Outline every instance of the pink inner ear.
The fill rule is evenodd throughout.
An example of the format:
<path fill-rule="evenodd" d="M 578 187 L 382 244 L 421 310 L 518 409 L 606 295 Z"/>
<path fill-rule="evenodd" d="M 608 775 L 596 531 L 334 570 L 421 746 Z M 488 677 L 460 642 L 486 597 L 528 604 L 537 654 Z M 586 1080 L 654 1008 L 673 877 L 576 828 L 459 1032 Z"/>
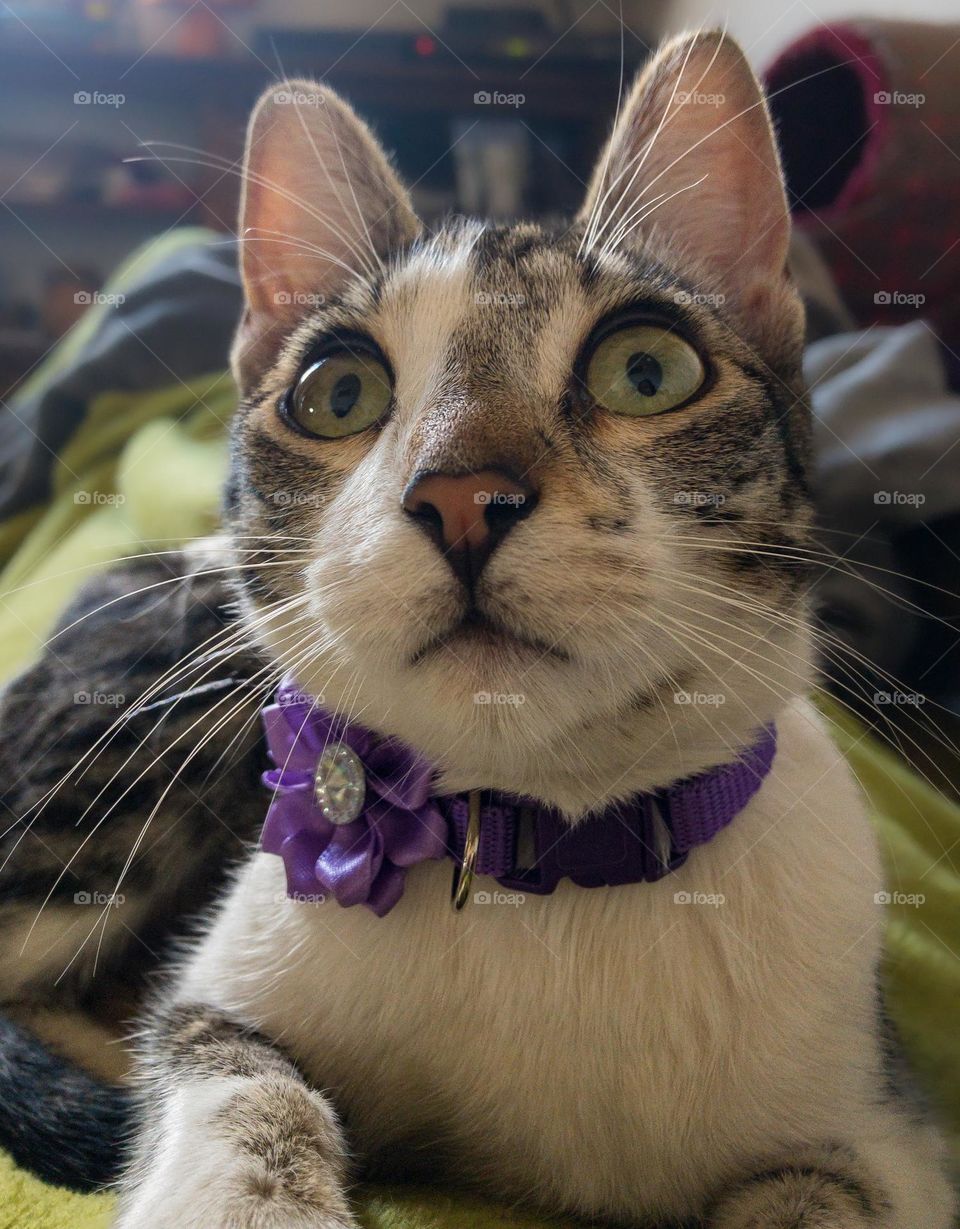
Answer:
<path fill-rule="evenodd" d="M 309 82 L 288 82 L 279 103 L 276 90 L 265 93 L 251 118 L 245 161 L 245 190 L 240 223 L 242 268 L 246 295 L 254 316 L 301 317 L 313 299 L 333 297 L 353 276 L 375 276 L 392 245 L 413 237 L 419 228 L 407 195 L 369 131 L 348 106 L 331 91 Z"/>
<path fill-rule="evenodd" d="M 614 133 L 602 185 L 593 186 L 597 211 L 591 247 L 594 252 L 650 238 L 667 247 L 680 270 L 735 298 L 756 280 L 782 276 L 786 260 L 789 224 L 777 153 L 759 85 L 738 47 L 720 36 L 702 36 L 671 43 L 642 75 L 626 105 Z"/>
<path fill-rule="evenodd" d="M 298 132 L 296 116 L 286 117 L 279 132 L 268 132 L 251 153 L 249 170 L 259 181 L 248 186 L 241 232 L 245 281 L 249 301 L 256 310 L 288 315 L 299 297 L 312 295 L 320 298 L 335 292 L 352 273 L 376 269 L 376 253 L 371 249 L 350 196 L 350 185 L 340 166 L 336 141 L 330 134 Z"/>

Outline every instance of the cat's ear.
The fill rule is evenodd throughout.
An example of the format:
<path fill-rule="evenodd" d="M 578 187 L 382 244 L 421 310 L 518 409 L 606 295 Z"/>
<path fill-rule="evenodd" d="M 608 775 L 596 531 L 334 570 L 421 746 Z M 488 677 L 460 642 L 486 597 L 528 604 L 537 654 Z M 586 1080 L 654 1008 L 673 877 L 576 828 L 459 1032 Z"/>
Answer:
<path fill-rule="evenodd" d="M 669 256 L 688 276 L 701 281 L 703 293 L 722 296 L 750 333 L 763 333 L 761 314 L 779 307 L 796 315 L 795 302 L 785 286 L 790 224 L 777 149 L 761 87 L 739 47 L 722 33 L 709 32 L 678 37 L 663 47 L 642 72 L 624 104 L 607 147 L 598 162 L 580 217 L 587 227 L 585 247 L 596 252 L 655 236 L 669 247 Z"/>
<path fill-rule="evenodd" d="M 302 318 L 312 305 L 336 295 L 355 274 L 376 274 L 381 262 L 416 236 L 420 228 L 409 198 L 372 133 L 343 100 L 320 84 L 294 80 L 269 89 L 259 100 L 249 122 L 244 159 L 240 221 L 240 263 L 246 308 L 234 355 L 236 364 L 270 332 L 278 345 L 283 331 Z"/>

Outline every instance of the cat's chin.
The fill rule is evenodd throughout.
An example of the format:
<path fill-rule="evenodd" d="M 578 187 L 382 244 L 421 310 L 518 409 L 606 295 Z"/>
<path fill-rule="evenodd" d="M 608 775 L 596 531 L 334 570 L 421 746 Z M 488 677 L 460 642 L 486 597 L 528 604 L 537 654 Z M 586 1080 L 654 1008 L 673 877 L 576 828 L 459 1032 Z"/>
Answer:
<path fill-rule="evenodd" d="M 505 658 L 528 667 L 542 659 L 560 662 L 569 661 L 569 654 L 558 645 L 510 627 L 495 618 L 473 609 L 443 631 L 427 637 L 411 656 L 410 665 L 415 668 L 444 654 L 453 654 L 462 670 L 465 658 L 468 665 L 483 668 L 495 663 L 502 666 Z"/>

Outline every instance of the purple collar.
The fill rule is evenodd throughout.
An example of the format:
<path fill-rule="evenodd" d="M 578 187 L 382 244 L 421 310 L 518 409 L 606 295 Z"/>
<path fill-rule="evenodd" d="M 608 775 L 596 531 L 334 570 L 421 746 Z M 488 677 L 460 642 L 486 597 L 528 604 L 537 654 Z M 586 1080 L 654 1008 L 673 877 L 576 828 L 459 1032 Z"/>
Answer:
<path fill-rule="evenodd" d="M 380 917 L 388 913 L 402 895 L 406 870 L 422 860 L 449 857 L 461 865 L 467 838 L 469 794 L 433 795 L 433 767 L 403 744 L 327 713 L 286 679 L 262 715 L 274 768 L 262 774 L 273 795 L 262 834 L 262 850 L 283 857 L 290 897 L 315 901 L 333 895 L 342 906 L 364 903 Z M 776 752 L 776 730 L 770 725 L 732 762 L 612 806 L 571 828 L 557 811 L 537 802 L 485 790 L 481 796 L 479 845 L 474 869 L 512 891 L 549 895 L 564 877 L 585 888 L 656 881 L 683 864 L 692 848 L 707 843 L 747 805 L 769 772 Z M 520 830 L 528 823 L 534 850 L 529 868 L 516 865 Z"/>

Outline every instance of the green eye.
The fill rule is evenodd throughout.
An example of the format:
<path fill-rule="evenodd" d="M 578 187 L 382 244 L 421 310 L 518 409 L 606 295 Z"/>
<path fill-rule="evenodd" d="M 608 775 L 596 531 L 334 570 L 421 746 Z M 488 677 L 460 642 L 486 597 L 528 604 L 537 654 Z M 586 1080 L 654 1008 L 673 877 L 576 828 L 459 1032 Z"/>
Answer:
<path fill-rule="evenodd" d="M 593 401 L 615 414 L 636 417 L 655 415 L 679 406 L 697 392 L 705 380 L 705 368 L 696 350 L 681 337 L 669 329 L 653 325 L 634 325 L 620 329 L 602 340 L 591 355 L 586 372 L 586 388 Z"/>
<path fill-rule="evenodd" d="M 328 439 L 341 438 L 363 431 L 376 423 L 386 412 L 392 397 L 391 377 L 383 363 L 371 355 L 361 352 L 354 353 L 338 352 L 321 359 L 302 374 L 293 390 L 289 405 L 289 413 L 299 426 L 312 435 Z"/>

